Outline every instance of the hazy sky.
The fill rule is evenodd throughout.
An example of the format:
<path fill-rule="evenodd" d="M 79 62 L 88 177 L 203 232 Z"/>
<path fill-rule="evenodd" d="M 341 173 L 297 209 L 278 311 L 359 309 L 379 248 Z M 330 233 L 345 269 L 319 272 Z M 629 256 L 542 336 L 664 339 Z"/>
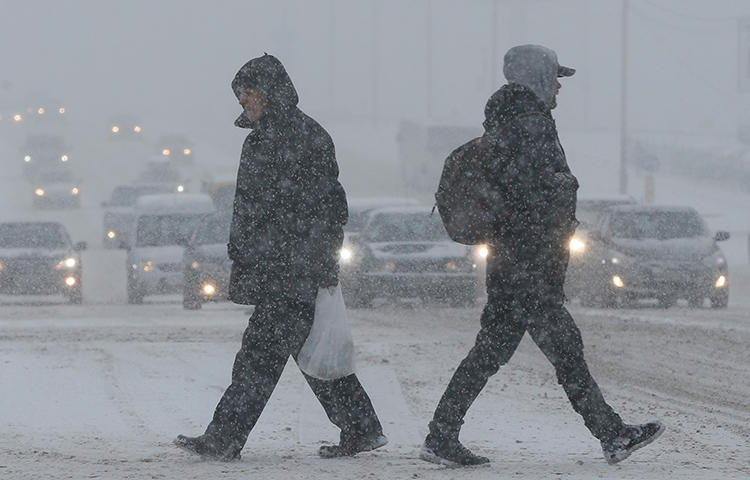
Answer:
<path fill-rule="evenodd" d="M 407 119 L 479 125 L 485 100 L 503 81 L 498 72 L 503 52 L 518 43 L 540 43 L 557 50 L 560 61 L 578 69 L 577 76 L 564 80 L 557 117 L 562 128 L 582 130 L 618 129 L 621 85 L 621 0 L 432 0 L 288 0 L 284 1 L 80 0 L 68 1 L 0 0 L 0 82 L 0 103 L 15 105 L 25 96 L 39 92 L 64 100 L 72 117 L 96 124 L 121 111 L 137 116 L 151 135 L 175 132 L 215 145 L 237 141 L 231 124 L 239 110 L 228 84 L 241 63 L 266 51 L 277 55 L 286 65 L 300 93 L 301 107 L 325 124 L 342 120 L 387 123 Z M 750 2 L 743 0 L 630 0 L 628 48 L 630 124 L 634 130 L 731 134 L 750 103 L 737 89 L 738 17 L 750 16 Z"/>

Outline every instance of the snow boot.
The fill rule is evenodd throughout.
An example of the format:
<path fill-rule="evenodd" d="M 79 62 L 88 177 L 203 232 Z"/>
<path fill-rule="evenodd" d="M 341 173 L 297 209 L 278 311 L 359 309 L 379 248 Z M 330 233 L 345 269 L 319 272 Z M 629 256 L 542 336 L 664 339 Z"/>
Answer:
<path fill-rule="evenodd" d="M 231 443 L 226 447 L 205 434 L 197 437 L 189 437 L 180 435 L 172 442 L 179 448 L 189 453 L 198 455 L 204 459 L 210 460 L 229 461 L 239 460 L 242 447 Z"/>
<path fill-rule="evenodd" d="M 601 442 L 603 453 L 608 464 L 615 464 L 627 458 L 635 451 L 655 441 L 665 431 L 665 427 L 660 421 L 655 421 L 644 424 L 638 425 L 626 425 L 617 437 L 606 441 Z"/>
<path fill-rule="evenodd" d="M 453 467 L 482 465 L 491 462 L 488 458 L 474 454 L 469 449 L 462 445 L 457 438 L 448 438 L 440 439 L 436 436 L 432 434 L 428 434 L 423 444 L 419 455 L 421 459 L 433 463 Z"/>
<path fill-rule="evenodd" d="M 387 437 L 382 432 L 379 431 L 363 436 L 352 436 L 342 435 L 339 445 L 324 445 L 320 447 L 318 452 L 320 457 L 325 458 L 333 458 L 356 455 L 357 453 L 369 451 L 385 446 L 388 442 Z"/>

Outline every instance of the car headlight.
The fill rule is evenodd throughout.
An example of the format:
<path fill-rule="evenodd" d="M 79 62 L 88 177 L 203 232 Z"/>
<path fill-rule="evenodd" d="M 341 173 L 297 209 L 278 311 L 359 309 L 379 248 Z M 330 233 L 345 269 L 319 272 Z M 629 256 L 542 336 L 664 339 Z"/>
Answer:
<path fill-rule="evenodd" d="M 40 188 L 38 188 L 35 190 L 35 194 L 40 197 L 41 197 L 45 195 L 45 193 L 44 189 Z"/>
<path fill-rule="evenodd" d="M 24 162 L 29 163 L 31 162 L 32 158 L 30 155 L 25 155 L 24 158 Z"/>
<path fill-rule="evenodd" d="M 185 189 L 184 185 L 179 185 L 176 187 L 176 191 L 179 193 L 185 192 L 184 191 Z"/>
<path fill-rule="evenodd" d="M 614 265 L 622 266 L 630 263 L 630 258 L 626 255 L 620 252 L 614 251 L 610 251 L 608 258 L 603 259 L 603 264 L 608 262 Z"/>
<path fill-rule="evenodd" d="M 150 261 L 142 262 L 142 270 L 145 272 L 151 272 L 154 268 L 153 262 L 149 260 Z"/>
<path fill-rule="evenodd" d="M 727 283 L 727 279 L 725 275 L 721 275 L 716 279 L 715 283 L 715 287 L 717 288 L 721 288 L 725 287 Z"/>
<path fill-rule="evenodd" d="M 133 131 L 136 133 L 141 133 L 142 129 L 140 126 L 136 125 L 135 127 L 134 125 Z"/>
<path fill-rule="evenodd" d="M 205 282 L 202 286 L 201 290 L 203 294 L 209 296 L 213 296 L 216 292 L 216 286 L 209 282 Z"/>
<path fill-rule="evenodd" d="M 69 159 L 68 155 L 65 154 L 61 156 L 60 159 L 63 162 L 67 162 Z"/>
<path fill-rule="evenodd" d="M 56 267 L 57 269 L 68 268 L 74 268 L 77 264 L 77 259 L 74 257 L 67 257 L 59 262 Z"/>
<path fill-rule="evenodd" d="M 483 244 L 476 246 L 474 252 L 476 257 L 480 259 L 486 259 L 490 253 L 489 246 Z"/>
<path fill-rule="evenodd" d="M 116 232 L 112 230 L 111 230 L 107 232 L 107 238 L 112 239 L 116 238 L 117 236 Z"/>
<path fill-rule="evenodd" d="M 344 263 L 350 263 L 354 257 L 352 249 L 348 247 L 343 247 L 339 252 L 339 257 L 341 262 Z"/>
<path fill-rule="evenodd" d="M 574 236 L 569 240 L 569 251 L 573 254 L 580 254 L 584 252 L 586 248 L 586 244 L 582 237 Z"/>
<path fill-rule="evenodd" d="M 79 189 L 77 187 L 73 187 L 71 190 L 71 194 L 74 195 L 74 196 L 79 194 Z"/>
<path fill-rule="evenodd" d="M 1 261 L 0 263 L 0 271 L 4 269 L 4 267 Z"/>
<path fill-rule="evenodd" d="M 115 125 L 111 128 L 112 133 L 116 133 L 115 134 L 119 133 L 120 129 L 119 126 Z"/>

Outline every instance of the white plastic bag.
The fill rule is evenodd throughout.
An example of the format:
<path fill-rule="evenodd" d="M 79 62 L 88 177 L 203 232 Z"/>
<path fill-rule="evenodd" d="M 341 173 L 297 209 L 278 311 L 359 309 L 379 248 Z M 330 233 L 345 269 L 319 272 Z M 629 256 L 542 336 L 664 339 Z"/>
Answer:
<path fill-rule="evenodd" d="M 332 380 L 350 375 L 355 372 L 353 339 L 347 318 L 345 305 L 339 283 L 335 288 L 320 288 L 317 294 L 313 324 L 310 332 L 297 358 L 298 367 L 306 374 L 319 379 Z"/>

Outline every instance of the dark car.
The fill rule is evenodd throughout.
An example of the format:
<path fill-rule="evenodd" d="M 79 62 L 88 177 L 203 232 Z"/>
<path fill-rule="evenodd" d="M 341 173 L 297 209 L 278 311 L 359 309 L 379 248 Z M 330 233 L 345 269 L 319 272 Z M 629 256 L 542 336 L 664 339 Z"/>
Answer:
<path fill-rule="evenodd" d="M 366 225 L 356 238 L 352 239 L 347 254 L 340 259 L 340 274 L 342 289 L 347 303 L 353 306 L 368 306 L 376 297 L 418 297 L 423 300 L 446 300 L 454 306 L 474 304 L 477 293 L 479 264 L 482 260 L 477 249 L 453 242 L 448 236 L 438 215 L 432 214 L 429 207 L 393 207 L 373 210 L 369 215 Z"/>
<path fill-rule="evenodd" d="M 701 307 L 707 298 L 712 308 L 726 308 L 729 296 L 727 261 L 716 242 L 729 239 L 729 233 L 721 231 L 712 236 L 700 215 L 693 208 L 681 206 L 633 206 L 613 207 L 607 210 L 596 229 L 588 233 L 597 240 L 582 276 L 586 283 L 579 288 L 583 305 L 615 306 L 641 299 L 655 299 L 663 307 L 673 306 L 679 299 L 685 299 L 691 307 Z"/>
<path fill-rule="evenodd" d="M 42 171 L 37 174 L 36 179 L 33 185 L 33 205 L 37 208 L 79 208 L 81 195 L 80 186 L 81 180 L 68 169 L 56 167 L 52 169 Z"/>
<path fill-rule="evenodd" d="M 227 246 L 231 221 L 231 215 L 214 214 L 206 217 L 196 229 L 183 255 L 184 288 L 183 295 L 183 308 L 188 309 L 200 309 L 203 302 L 221 300 L 226 299 L 231 267 L 231 262 L 227 254 Z"/>
<path fill-rule="evenodd" d="M 71 148 L 62 137 L 55 135 L 41 134 L 29 135 L 20 150 L 23 161 L 23 172 L 27 180 L 34 181 L 41 172 L 70 164 L 70 152 Z"/>
<path fill-rule="evenodd" d="M 174 188 L 164 184 L 147 184 L 143 185 L 122 185 L 114 187 L 109 201 L 101 203 L 104 208 L 103 219 L 103 237 L 102 244 L 104 248 L 123 248 L 123 244 L 129 237 L 133 228 L 135 213 L 134 209 L 137 199 L 141 196 L 160 193 L 171 193 Z"/>
<path fill-rule="evenodd" d="M 86 248 L 84 241 L 73 245 L 67 232 L 62 224 L 55 222 L 9 222 L 0 224 L 0 293 L 11 295 L 43 295 L 62 294 L 72 303 L 82 303 L 82 285 L 80 252 Z"/>
<path fill-rule="evenodd" d="M 633 205 L 637 203 L 631 196 L 620 196 L 593 198 L 582 198 L 577 201 L 576 216 L 580 223 L 569 242 L 570 258 L 566 278 L 566 293 L 572 297 L 580 297 L 588 287 L 590 263 L 600 260 L 595 253 L 602 248 L 596 244 L 597 240 L 588 233 L 595 228 L 609 208 L 620 205 Z"/>

